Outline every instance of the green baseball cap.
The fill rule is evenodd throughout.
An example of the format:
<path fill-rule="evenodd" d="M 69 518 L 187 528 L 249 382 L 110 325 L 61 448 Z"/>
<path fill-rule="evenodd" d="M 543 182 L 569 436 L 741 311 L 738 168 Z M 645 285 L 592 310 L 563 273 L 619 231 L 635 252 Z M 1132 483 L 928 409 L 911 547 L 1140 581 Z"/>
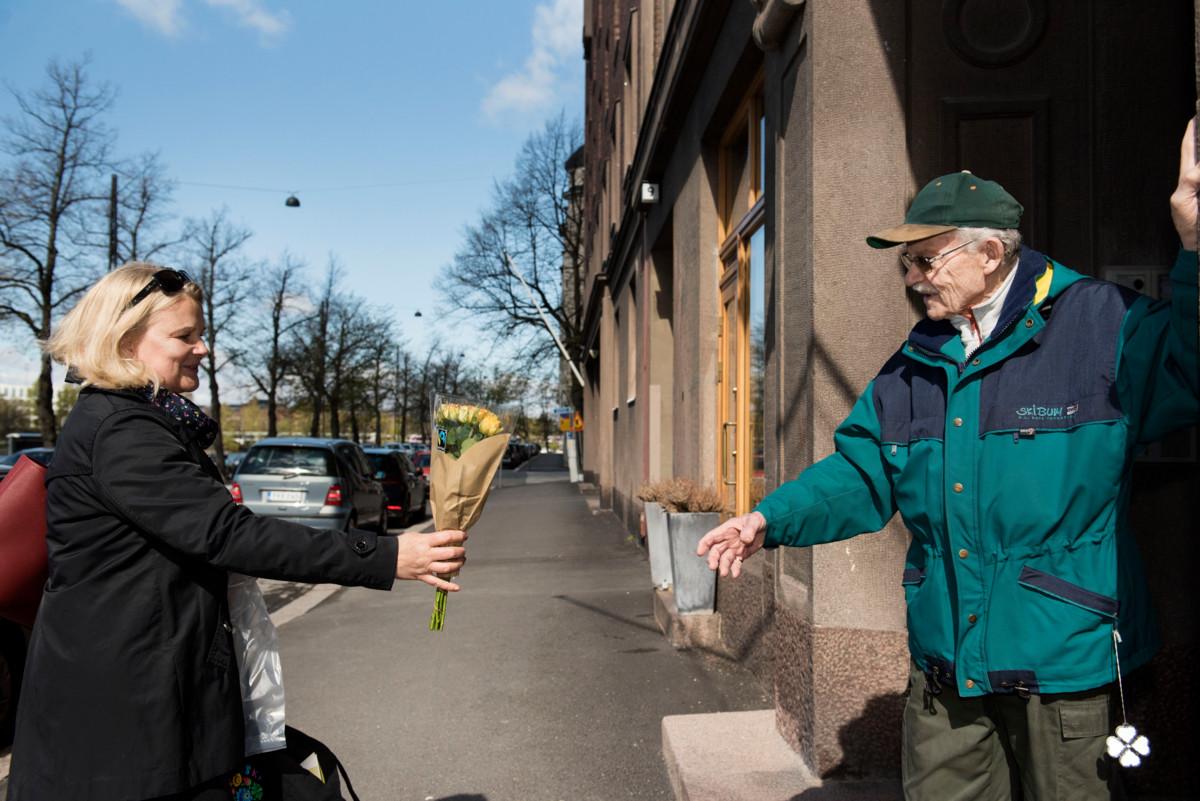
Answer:
<path fill-rule="evenodd" d="M 1019 225 L 1023 208 L 999 183 L 979 178 L 965 170 L 936 178 L 919 191 L 910 206 L 903 224 L 879 232 L 865 239 L 872 248 L 882 249 L 920 240 L 963 227 L 976 227 L 1002 229 L 1016 229 Z"/>

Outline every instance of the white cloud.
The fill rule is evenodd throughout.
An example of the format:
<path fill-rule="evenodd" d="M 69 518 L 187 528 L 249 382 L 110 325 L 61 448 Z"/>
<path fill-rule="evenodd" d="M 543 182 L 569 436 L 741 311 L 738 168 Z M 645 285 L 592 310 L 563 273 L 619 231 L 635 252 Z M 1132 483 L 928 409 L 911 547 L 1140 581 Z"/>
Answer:
<path fill-rule="evenodd" d="M 507 112 L 529 112 L 548 107 L 552 104 L 560 89 L 559 70 L 568 59 L 581 57 L 582 18 L 583 0 L 549 0 L 535 8 L 532 32 L 532 49 L 521 70 L 503 77 L 491 89 L 482 104 L 483 111 L 492 120 Z"/>
<path fill-rule="evenodd" d="M 267 37 L 277 37 L 285 33 L 291 26 L 291 16 L 285 11 L 275 13 L 264 7 L 262 0 L 203 0 L 208 6 L 229 11 L 240 26 L 252 29 Z M 184 29 L 183 8 L 184 0 L 115 0 L 119 5 L 145 25 L 167 36 L 177 36 Z"/>
<path fill-rule="evenodd" d="M 182 0 L 116 0 L 119 5 L 144 24 L 167 36 L 176 36 L 183 28 L 182 8 Z"/>
<path fill-rule="evenodd" d="M 274 37 L 283 34 L 290 27 L 291 17 L 286 11 L 273 13 L 265 8 L 259 0 L 204 0 L 209 6 L 229 9 L 234 13 L 242 26 L 254 29 L 266 36 Z"/>

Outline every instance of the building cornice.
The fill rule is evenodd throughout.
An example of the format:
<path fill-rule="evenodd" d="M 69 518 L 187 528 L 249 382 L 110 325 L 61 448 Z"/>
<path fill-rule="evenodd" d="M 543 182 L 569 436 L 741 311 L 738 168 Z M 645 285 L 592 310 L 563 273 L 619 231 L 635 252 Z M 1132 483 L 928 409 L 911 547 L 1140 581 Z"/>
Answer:
<path fill-rule="evenodd" d="M 584 339 L 591 348 L 597 338 L 604 288 L 614 294 L 627 284 L 628 272 L 633 268 L 627 257 L 641 229 L 640 186 L 645 181 L 658 182 L 651 176 L 664 165 L 673 149 L 667 139 L 680 125 L 668 120 L 682 120 L 700 83 L 708 56 L 733 3 L 748 0 L 676 0 L 665 32 L 661 52 L 637 137 L 633 158 L 620 186 L 609 189 L 621 193 L 621 214 L 604 267 L 590 286 L 585 316 Z"/>
<path fill-rule="evenodd" d="M 653 176 L 674 149 L 664 140 L 680 126 L 666 121 L 683 119 L 699 84 L 713 43 L 719 35 L 733 0 L 677 0 L 664 37 L 660 60 L 656 67 L 632 162 L 620 189 L 622 196 L 620 224 L 615 236 L 609 258 L 609 285 L 614 294 L 626 285 L 631 266 L 628 255 L 641 229 L 640 188 L 644 181 L 658 182 Z"/>

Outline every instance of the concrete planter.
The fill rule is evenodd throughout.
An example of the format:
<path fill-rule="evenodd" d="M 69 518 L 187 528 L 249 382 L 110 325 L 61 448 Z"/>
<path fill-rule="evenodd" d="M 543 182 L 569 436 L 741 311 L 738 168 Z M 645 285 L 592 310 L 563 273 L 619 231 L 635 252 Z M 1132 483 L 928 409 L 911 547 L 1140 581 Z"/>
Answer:
<path fill-rule="evenodd" d="M 720 513 L 711 512 L 707 513 L 667 513 L 674 587 L 673 591 L 676 608 L 680 614 L 713 613 L 715 604 L 716 573 L 708 567 L 707 559 L 696 555 L 696 549 L 701 537 L 720 522 Z"/>
<path fill-rule="evenodd" d="M 648 550 L 652 583 L 656 589 L 669 589 L 673 584 L 673 576 L 670 541 L 668 530 L 667 514 L 660 504 L 648 501 L 644 506 Z"/>

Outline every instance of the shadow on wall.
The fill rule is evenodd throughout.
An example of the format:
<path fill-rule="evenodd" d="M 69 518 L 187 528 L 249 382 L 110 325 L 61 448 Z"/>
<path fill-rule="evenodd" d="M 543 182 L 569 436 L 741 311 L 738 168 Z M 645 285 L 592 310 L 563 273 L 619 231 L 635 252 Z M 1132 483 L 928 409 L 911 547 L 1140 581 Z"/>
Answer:
<path fill-rule="evenodd" d="M 790 801 L 899 801 L 904 796 L 899 778 L 878 778 L 884 775 L 897 773 L 900 757 L 895 731 L 899 731 L 906 695 L 898 693 L 890 693 L 870 699 L 859 717 L 843 726 L 839 733 L 839 742 L 844 755 L 843 761 L 823 776 L 824 785 L 807 790 L 793 797 Z"/>
<path fill-rule="evenodd" d="M 898 778 L 879 778 L 888 773 L 895 773 L 901 759 L 894 733 L 900 728 L 905 699 L 903 693 L 889 693 L 871 699 L 858 717 L 845 725 L 838 733 L 838 743 L 842 746 L 843 760 L 823 777 L 824 784 L 791 797 L 788 801 L 900 801 L 905 795 Z M 868 766 L 865 770 L 859 766 Z M 891 735 L 889 744 L 888 731 Z"/>
<path fill-rule="evenodd" d="M 839 731 L 839 743 L 843 755 L 842 761 L 823 775 L 824 780 L 844 780 L 896 776 L 900 762 L 900 740 L 895 736 L 902 728 L 903 711 L 907 698 L 905 693 L 888 693 L 871 698 L 859 716 L 845 724 Z"/>

